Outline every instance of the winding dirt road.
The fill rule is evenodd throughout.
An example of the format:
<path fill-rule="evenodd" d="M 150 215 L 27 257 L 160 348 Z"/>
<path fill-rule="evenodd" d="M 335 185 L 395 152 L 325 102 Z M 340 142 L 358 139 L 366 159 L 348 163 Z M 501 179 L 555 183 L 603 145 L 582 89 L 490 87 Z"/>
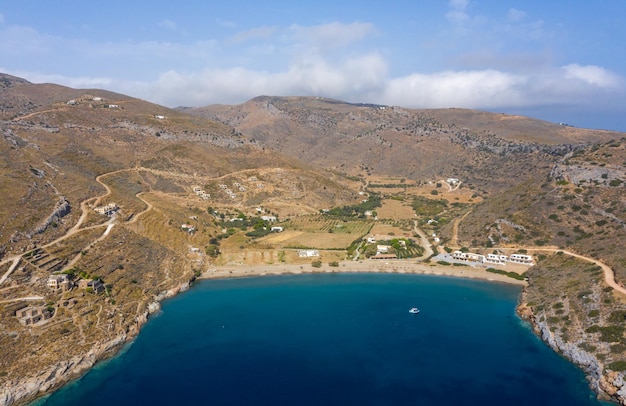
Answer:
<path fill-rule="evenodd" d="M 110 172 L 97 176 L 95 180 L 105 188 L 106 192 L 104 195 L 87 199 L 80 204 L 81 214 L 76 224 L 70 228 L 66 234 L 45 245 L 44 247 L 50 246 L 70 237 L 76 233 L 84 230 L 99 227 L 106 227 L 104 233 L 87 246 L 89 247 L 107 237 L 115 224 L 115 217 L 112 217 L 108 222 L 85 228 L 81 228 L 87 216 L 89 209 L 88 204 L 93 200 L 95 206 L 104 198 L 112 193 L 111 188 L 101 179 L 107 176 L 123 172 L 144 170 L 151 171 L 147 168 L 135 167 Z M 596 259 L 591 258 L 569 251 L 557 248 L 541 247 L 517 247 L 526 251 L 541 252 L 560 252 L 597 265 L 601 267 L 604 273 L 604 279 L 606 284 L 622 294 L 626 295 L 626 289 L 616 282 L 614 272 L 610 267 Z M 6 273 L 0 279 L 1 286 L 17 267 L 22 259 L 22 255 L 18 255 L 5 258 L 0 261 L 0 265 L 10 262 L 13 262 Z M 414 221 L 414 230 L 420 236 L 421 244 L 426 249 L 422 258 L 430 257 L 433 253 L 427 237 L 423 231 L 419 229 L 417 221 Z M 458 228 L 459 224 L 472 211 L 470 210 L 454 222 L 452 237 L 450 244 L 452 246 L 458 246 Z M 134 216 L 127 223 L 135 223 L 141 215 L 153 209 L 153 205 L 141 197 L 142 192 L 134 195 L 146 205 L 146 209 Z M 68 264 L 72 264 L 76 262 L 78 257 L 74 257 Z"/>
<path fill-rule="evenodd" d="M 591 258 L 569 251 L 561 249 L 555 248 L 547 248 L 534 247 L 532 248 L 523 248 L 527 251 L 542 252 L 551 252 L 553 253 L 562 252 L 567 255 L 595 264 L 601 267 L 604 273 L 604 277 L 606 284 L 622 294 L 626 295 L 626 288 L 623 287 L 615 281 L 615 275 L 613 270 L 607 265 L 603 263 L 598 260 Z"/>

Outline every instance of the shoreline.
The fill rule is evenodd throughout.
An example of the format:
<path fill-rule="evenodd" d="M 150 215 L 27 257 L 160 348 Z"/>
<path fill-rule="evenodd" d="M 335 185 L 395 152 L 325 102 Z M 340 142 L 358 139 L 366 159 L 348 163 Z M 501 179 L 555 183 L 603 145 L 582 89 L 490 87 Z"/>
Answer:
<path fill-rule="evenodd" d="M 309 263 L 303 264 L 274 264 L 248 265 L 244 264 L 216 266 L 202 273 L 197 279 L 216 279 L 267 276 L 326 273 L 388 273 L 445 276 L 461 278 L 482 280 L 488 282 L 506 283 L 521 286 L 526 286 L 527 282 L 503 275 L 487 272 L 485 268 L 477 268 L 469 266 L 448 266 L 437 264 L 411 262 L 407 260 L 391 260 L 387 261 L 371 260 L 363 260 L 361 261 L 341 261 L 338 266 L 332 266 L 325 264 L 318 268 L 314 267 Z"/>
<path fill-rule="evenodd" d="M 265 264 L 259 265 L 239 264 L 216 266 L 202 273 L 196 280 L 222 279 L 269 276 L 308 274 L 349 273 L 369 273 L 408 274 L 452 277 L 479 280 L 487 282 L 512 284 L 522 287 L 528 284 L 524 281 L 517 280 L 500 274 L 487 273 L 486 268 L 477 268 L 469 266 L 447 266 L 436 264 L 412 262 L 408 260 L 391 260 L 387 261 L 369 260 L 361 261 L 341 261 L 337 267 L 324 264 L 319 268 L 313 267 L 310 263 L 296 264 Z M 66 373 L 46 382 L 46 385 L 34 385 L 47 387 L 43 392 L 39 390 L 16 393 L 12 391 L 4 392 L 0 399 L 14 405 L 29 405 L 45 396 L 78 379 L 92 369 L 95 365 L 119 355 L 123 348 L 134 341 L 145 323 L 150 317 L 150 310 L 137 318 L 137 325 L 135 330 L 110 343 L 101 343 L 97 345 L 88 353 L 78 357 L 70 363 L 75 368 L 65 366 Z M 162 300 L 182 293 L 193 284 L 193 280 L 166 291 L 153 302 L 161 304 Z M 59 365 L 54 365 L 47 375 L 52 371 L 56 371 Z M 103 346 L 105 351 L 94 350 Z M 37 381 L 35 376 L 28 381 Z M 16 382 L 18 387 L 23 386 Z"/>

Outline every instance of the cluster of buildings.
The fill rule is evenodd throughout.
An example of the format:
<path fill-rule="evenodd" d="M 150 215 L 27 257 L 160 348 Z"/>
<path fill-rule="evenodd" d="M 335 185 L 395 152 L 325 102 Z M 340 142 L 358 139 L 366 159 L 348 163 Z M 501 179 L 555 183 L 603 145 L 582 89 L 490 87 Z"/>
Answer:
<path fill-rule="evenodd" d="M 252 176 L 248 178 L 248 181 L 253 182 L 258 182 L 257 184 L 256 187 L 260 189 L 264 188 L 264 184 L 258 181 L 258 178 L 256 176 Z"/>
<path fill-rule="evenodd" d="M 489 254 L 485 255 L 467 252 L 457 251 L 452 252 L 452 258 L 456 260 L 470 261 L 482 263 L 488 263 L 492 264 L 505 265 L 508 263 L 520 264 L 530 266 L 534 265 L 533 259 L 531 255 L 515 253 L 508 256 L 507 255 Z"/>
<path fill-rule="evenodd" d="M 65 274 L 54 274 L 49 276 L 47 283 L 47 287 L 52 291 L 56 293 L 61 292 L 66 292 L 70 290 L 74 287 L 74 283 L 71 280 L 69 275 Z M 78 282 L 78 288 L 82 290 L 91 289 L 95 293 L 99 294 L 105 290 L 104 283 L 98 279 L 80 279 Z"/>
<path fill-rule="evenodd" d="M 203 200 L 209 200 L 210 198 L 210 194 L 206 193 L 200 186 L 192 186 L 192 188 L 193 192 L 197 195 Z"/>
<path fill-rule="evenodd" d="M 54 312 L 52 307 L 44 305 L 31 306 L 24 307 L 15 311 L 15 315 L 19 323 L 25 326 L 33 326 L 41 324 L 53 316 Z M 47 286 L 53 293 L 62 293 L 71 290 L 75 285 L 68 274 L 54 274 L 49 276 L 47 282 Z M 77 284 L 78 288 L 82 290 L 89 291 L 99 294 L 105 291 L 105 285 L 101 280 L 87 279 L 80 279 Z"/>
<path fill-rule="evenodd" d="M 227 194 L 229 198 L 234 199 L 238 196 L 225 184 L 220 184 L 219 187 Z M 245 191 L 245 188 L 244 189 Z"/>
<path fill-rule="evenodd" d="M 77 99 L 72 99 L 67 101 L 66 104 L 70 106 L 75 106 L 83 102 L 98 102 L 102 103 L 104 102 L 103 106 L 106 108 L 113 109 L 119 109 L 121 105 L 115 104 L 106 104 L 106 103 L 102 97 L 81 96 L 83 97 L 81 97 Z M 98 106 L 102 106 L 102 104 L 98 104 Z M 91 106 L 93 107 L 93 103 Z"/>

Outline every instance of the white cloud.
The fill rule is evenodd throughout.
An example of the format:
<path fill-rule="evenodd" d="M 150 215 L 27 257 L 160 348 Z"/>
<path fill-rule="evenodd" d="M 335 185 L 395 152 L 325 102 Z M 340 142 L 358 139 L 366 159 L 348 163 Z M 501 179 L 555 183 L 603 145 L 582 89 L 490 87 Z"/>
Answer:
<path fill-rule="evenodd" d="M 7 73 L 14 76 L 23 78 L 33 83 L 54 83 L 78 89 L 85 88 L 96 88 L 110 90 L 116 90 L 120 88 L 127 88 L 127 82 L 120 82 L 112 78 L 102 77 L 77 76 L 73 77 L 55 74 L 45 74 L 36 72 L 22 71 L 16 71 L 1 67 L 0 68 L 0 72 Z M 133 94 L 129 94 L 130 96 L 134 96 Z"/>
<path fill-rule="evenodd" d="M 369 54 L 347 59 L 335 64 L 317 57 L 299 61 L 290 66 L 286 71 L 275 73 L 238 68 L 224 69 L 210 69 L 188 74 L 176 71 L 169 71 L 161 75 L 156 82 L 141 84 L 133 83 L 134 90 L 140 93 L 137 96 L 171 106 L 184 105 L 193 105 L 197 106 L 215 103 L 239 103 L 259 95 L 316 95 L 339 98 L 351 101 L 361 101 L 379 93 L 384 86 L 387 66 L 379 54 Z"/>
<path fill-rule="evenodd" d="M 570 64 L 562 68 L 565 73 L 566 78 L 580 80 L 586 83 L 597 87 L 610 89 L 611 88 L 619 88 L 623 83 L 620 77 L 611 72 L 610 72 L 603 68 L 594 65 L 582 66 L 575 64 Z"/>
<path fill-rule="evenodd" d="M 400 77 L 388 77 L 386 61 L 378 53 L 369 53 L 335 62 L 316 56 L 294 62 L 285 70 L 276 73 L 239 67 L 226 69 L 208 69 L 192 72 L 172 70 L 163 73 L 154 81 L 123 81 L 107 77 L 72 77 L 0 70 L 36 83 L 49 82 L 61 84 L 76 88 L 104 88 L 173 107 L 181 105 L 200 106 L 219 103 L 237 104 L 259 95 L 304 95 L 330 97 L 352 102 L 373 102 L 415 108 L 436 108 L 459 107 L 495 110 L 511 108 L 536 108 L 540 106 L 585 106 L 590 110 L 598 110 L 624 96 L 623 78 L 599 66 L 583 66 L 575 64 L 538 71 L 513 73 L 494 69 L 451 71 L 431 73 L 414 73 Z"/>
<path fill-rule="evenodd" d="M 428 108 L 453 107 L 489 108 L 501 105 L 518 105 L 523 102 L 523 95 L 519 90 L 527 80 L 522 76 L 491 70 L 483 70 L 481 71 L 449 71 L 430 74 L 423 74 L 417 73 L 403 77 L 390 80 L 386 88 L 382 98 L 385 103 L 411 107 Z"/>
<path fill-rule="evenodd" d="M 469 16 L 465 11 L 469 3 L 469 0 L 450 0 L 448 4 L 451 10 L 446 14 L 446 18 L 450 21 L 455 24 L 462 24 L 468 20 L 469 20 Z"/>
<path fill-rule="evenodd" d="M 98 43 L 80 39 L 67 39 L 42 34 L 31 28 L 14 26 L 0 27 L 0 54 L 16 60 L 31 60 L 21 66 L 35 66 L 46 57 L 45 71 L 39 73 L 11 68 L 1 70 L 36 83 L 51 82 L 78 88 L 104 88 L 170 106 L 187 105 L 198 106 L 216 103 L 240 103 L 259 95 L 306 95 L 330 97 L 353 102 L 373 102 L 417 108 L 440 107 L 461 107 L 485 109 L 528 108 L 553 105 L 584 106 L 598 110 L 624 95 L 624 78 L 600 66 L 571 64 L 555 68 L 551 55 L 510 51 L 506 53 L 489 48 L 470 49 L 455 61 L 464 69 L 435 70 L 427 74 L 416 69 L 406 74 L 390 77 L 385 52 L 373 49 L 359 50 L 360 42 L 378 32 L 373 24 L 360 22 L 348 23 L 334 22 L 315 26 L 259 27 L 238 33 L 227 41 L 209 40 L 184 43 L 177 42 L 137 41 Z M 469 1 L 457 0 L 449 3 L 452 11 L 464 14 Z M 522 11 L 509 11 L 510 20 L 527 18 Z M 520 24 L 510 23 L 515 29 L 529 26 L 523 20 Z M 176 23 L 163 21 L 165 27 L 176 28 Z M 64 76 L 49 74 L 56 71 L 66 72 Z M 256 66 L 272 66 L 274 70 L 265 70 Z M 53 59 L 56 54 L 65 56 L 60 60 Z M 69 68 L 66 60 L 74 61 Z"/>

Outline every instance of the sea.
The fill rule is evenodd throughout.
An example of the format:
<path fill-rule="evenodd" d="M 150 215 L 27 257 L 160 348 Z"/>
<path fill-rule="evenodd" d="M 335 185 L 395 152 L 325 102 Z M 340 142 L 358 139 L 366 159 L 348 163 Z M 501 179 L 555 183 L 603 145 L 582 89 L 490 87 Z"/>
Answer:
<path fill-rule="evenodd" d="M 137 338 L 112 359 L 98 364 L 82 377 L 34 404 L 40 405 L 349 405 L 602 405 L 589 388 L 582 371 L 546 346 L 514 312 L 520 290 L 518 286 L 455 278 L 423 275 L 334 273 L 273 276 L 201 281 L 185 293 L 164 301 L 160 313 L 150 319 Z M 419 307 L 419 314 L 408 313 L 411 307 Z"/>

